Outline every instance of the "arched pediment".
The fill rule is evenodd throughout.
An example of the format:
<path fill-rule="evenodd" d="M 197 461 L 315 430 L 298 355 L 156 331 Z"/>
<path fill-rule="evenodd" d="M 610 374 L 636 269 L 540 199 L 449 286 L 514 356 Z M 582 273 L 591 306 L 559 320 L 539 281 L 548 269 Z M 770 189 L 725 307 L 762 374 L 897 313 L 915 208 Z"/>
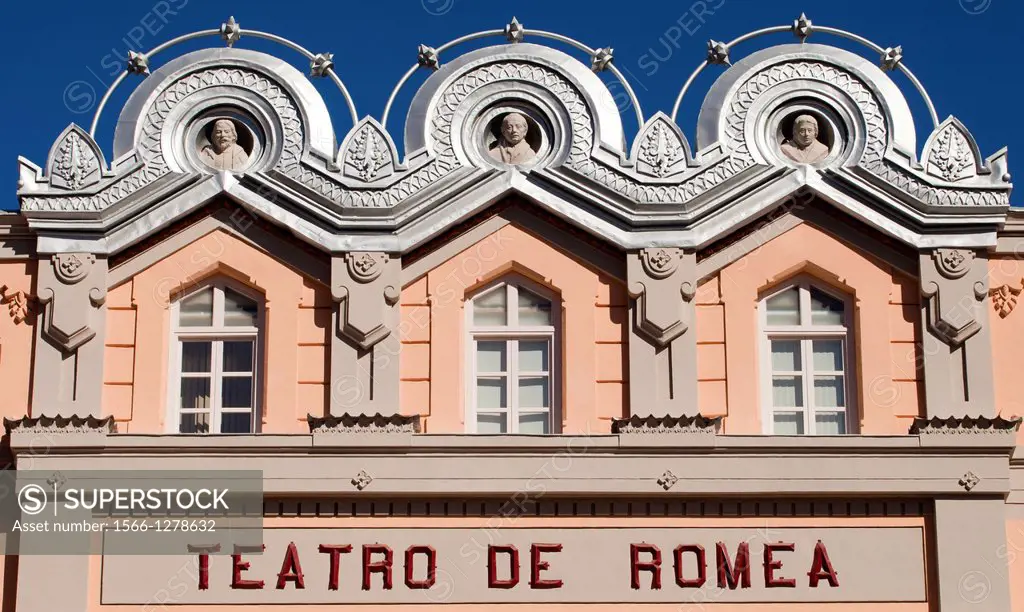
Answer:
<path fill-rule="evenodd" d="M 645 120 L 629 84 L 615 68 L 612 48 L 592 48 L 567 38 L 511 26 L 508 30 L 470 36 L 436 48 L 421 45 L 418 64 L 399 81 L 380 120 L 366 115 L 344 135 L 340 149 L 327 106 L 309 79 L 330 76 L 343 90 L 353 119 L 358 116 L 328 54 L 309 54 L 309 77 L 274 55 L 234 47 L 190 52 L 149 70 L 150 55 L 135 53 L 132 78 L 143 79 L 120 113 L 109 171 L 92 135 L 74 127 L 59 137 L 44 169 L 22 160 L 19 197 L 30 226 L 46 229 L 54 249 L 85 247 L 107 255 L 141 240 L 222 194 L 326 251 L 373 250 L 402 254 L 507 195 L 518 194 L 621 248 L 694 248 L 714 240 L 800 189 L 810 189 L 861 220 L 917 248 L 938 244 L 987 246 L 1006 217 L 1011 189 L 1004 150 L 984 160 L 965 127 L 952 118 L 938 126 L 918 157 L 913 118 L 902 92 L 884 71 L 900 65 L 898 52 L 878 67 L 871 61 L 844 49 L 820 44 L 778 45 L 734 61 L 708 91 L 699 116 L 694 150 L 673 115 L 657 112 Z M 397 91 L 417 69 L 433 71 L 414 94 L 404 124 L 404 158 L 387 127 L 387 114 Z M 610 69 L 623 83 L 638 120 L 636 139 L 627 146 L 619 101 L 596 73 Z M 507 42 L 458 54 L 451 49 L 462 41 L 502 34 Z M 705 65 L 730 64 L 728 44 L 714 42 Z M 548 36 L 586 53 L 586 59 L 533 41 Z"/>

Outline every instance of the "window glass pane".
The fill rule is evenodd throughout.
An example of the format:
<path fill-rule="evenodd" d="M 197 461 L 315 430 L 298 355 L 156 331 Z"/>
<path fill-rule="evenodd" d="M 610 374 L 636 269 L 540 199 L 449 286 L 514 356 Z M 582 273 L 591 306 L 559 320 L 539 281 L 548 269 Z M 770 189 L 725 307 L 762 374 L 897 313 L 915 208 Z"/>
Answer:
<path fill-rule="evenodd" d="M 507 289 L 504 285 L 477 297 L 473 301 L 473 319 L 475 325 L 490 325 L 503 326 L 507 324 Z"/>
<path fill-rule="evenodd" d="M 816 434 L 823 435 L 841 435 L 846 433 L 845 412 L 819 412 L 815 414 L 815 424 Z"/>
<path fill-rule="evenodd" d="M 549 390 L 548 379 L 546 378 L 522 378 L 518 380 L 519 402 L 519 406 L 525 408 L 535 408 L 548 407 Z"/>
<path fill-rule="evenodd" d="M 843 325 L 843 318 L 844 306 L 843 302 L 815 288 L 811 288 L 810 293 L 811 300 L 812 320 L 812 325 Z"/>
<path fill-rule="evenodd" d="M 519 428 L 518 432 L 522 434 L 549 434 L 549 413 L 544 413 L 521 414 L 519 418 Z"/>
<path fill-rule="evenodd" d="M 803 412 L 779 412 L 773 414 L 773 433 L 777 435 L 801 435 L 804 433 Z"/>
<path fill-rule="evenodd" d="M 223 372 L 253 372 L 253 341 L 225 341 L 223 344 Z"/>
<path fill-rule="evenodd" d="M 820 407 L 845 407 L 843 376 L 816 376 L 814 380 L 814 398 L 815 406 Z"/>
<path fill-rule="evenodd" d="M 803 399 L 802 376 L 774 376 L 773 380 L 772 397 L 774 407 L 804 407 Z"/>
<path fill-rule="evenodd" d="M 813 367 L 816 372 L 826 372 L 833 371 L 840 372 L 844 370 L 843 357 L 843 341 L 838 339 L 831 339 L 827 340 L 813 340 Z"/>
<path fill-rule="evenodd" d="M 799 340 L 771 340 L 771 348 L 772 370 L 778 372 L 785 372 L 800 371 L 802 367 L 801 348 L 801 344 Z"/>
<path fill-rule="evenodd" d="M 548 349 L 549 345 L 547 341 L 520 341 L 518 344 L 518 369 L 522 372 L 547 372 L 549 368 Z"/>
<path fill-rule="evenodd" d="M 504 377 L 495 379 L 478 379 L 477 384 L 477 407 L 482 409 L 507 408 L 506 397 L 506 386 Z"/>
<path fill-rule="evenodd" d="M 182 300 L 179 307 L 179 325 L 184 327 L 211 326 L 213 323 L 213 289 L 209 288 L 188 297 Z"/>
<path fill-rule="evenodd" d="M 210 379 L 205 377 L 190 377 L 181 379 L 181 404 L 180 408 L 187 409 L 206 409 L 210 408 Z"/>
<path fill-rule="evenodd" d="M 522 325 L 551 325 L 551 305 L 550 301 L 544 299 L 520 287 L 518 290 L 518 305 L 519 323 Z"/>
<path fill-rule="evenodd" d="M 767 323 L 770 325 L 800 325 L 799 304 L 799 293 L 798 288 L 794 287 L 778 294 L 767 300 Z"/>
<path fill-rule="evenodd" d="M 209 433 L 209 413 L 188 413 L 180 415 L 179 432 L 184 434 Z"/>
<path fill-rule="evenodd" d="M 248 376 L 231 376 L 223 378 L 222 383 L 222 405 L 226 408 L 247 408 L 253 406 L 253 391 L 252 378 Z"/>
<path fill-rule="evenodd" d="M 224 325 L 229 326 L 256 327 L 257 319 L 257 302 L 236 292 L 229 289 L 224 289 Z"/>
<path fill-rule="evenodd" d="M 504 341 L 479 341 L 477 344 L 477 372 L 502 372 L 506 371 L 506 353 L 507 343 Z"/>
<path fill-rule="evenodd" d="M 249 412 L 233 412 L 231 413 L 221 413 L 221 424 L 220 433 L 252 433 L 252 414 Z"/>
<path fill-rule="evenodd" d="M 490 414 L 485 413 L 477 415 L 477 432 L 483 434 L 498 434 L 507 432 L 506 414 L 502 413 Z"/>
<path fill-rule="evenodd" d="M 211 370 L 211 362 L 212 342 L 196 342 L 188 341 L 182 342 L 181 369 L 182 372 L 196 372 L 209 373 Z"/>

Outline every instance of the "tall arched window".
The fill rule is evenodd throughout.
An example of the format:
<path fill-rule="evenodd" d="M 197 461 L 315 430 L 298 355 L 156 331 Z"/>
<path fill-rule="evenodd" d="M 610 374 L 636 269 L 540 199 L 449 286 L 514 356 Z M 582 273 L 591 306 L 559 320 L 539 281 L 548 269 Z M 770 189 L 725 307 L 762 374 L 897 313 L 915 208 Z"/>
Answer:
<path fill-rule="evenodd" d="M 258 404 L 257 382 L 263 312 L 261 301 L 245 289 L 219 280 L 183 295 L 172 304 L 172 328 L 170 394 L 171 417 L 168 424 L 171 431 L 182 433 L 251 433 L 255 431 L 255 408 Z"/>
<path fill-rule="evenodd" d="M 481 290 L 467 304 L 469 338 L 468 342 L 469 386 L 467 394 L 467 430 L 472 433 L 507 433 L 540 434 L 556 433 L 560 428 L 558 405 L 560 394 L 557 375 L 558 363 L 558 328 L 559 314 L 555 296 L 538 286 L 518 280 L 509 280 Z"/>
<path fill-rule="evenodd" d="M 833 435 L 853 432 L 856 422 L 850 402 L 854 383 L 852 364 L 850 309 L 848 300 L 820 288 L 804 279 L 766 296 L 761 302 L 760 315 L 762 334 L 762 403 L 766 408 L 766 433 L 781 435 Z"/>

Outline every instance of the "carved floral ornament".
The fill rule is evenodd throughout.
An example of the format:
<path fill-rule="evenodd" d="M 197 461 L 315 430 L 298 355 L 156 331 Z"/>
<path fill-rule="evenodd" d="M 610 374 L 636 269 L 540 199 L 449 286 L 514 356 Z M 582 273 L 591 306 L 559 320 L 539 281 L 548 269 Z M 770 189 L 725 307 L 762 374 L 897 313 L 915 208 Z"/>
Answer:
<path fill-rule="evenodd" d="M 15 324 L 22 323 L 34 315 L 36 311 L 37 301 L 35 297 L 24 291 L 9 291 L 7 284 L 0 287 L 0 304 L 4 304 L 8 306 L 8 311 Z"/>
<path fill-rule="evenodd" d="M 1018 301 L 1018 297 L 1024 286 L 1016 286 L 1005 284 L 1004 285 L 990 289 L 988 294 L 992 301 L 993 306 L 997 314 L 1002 318 L 1007 317 L 1014 309 Z M 1024 285 L 1024 278 L 1020 284 Z"/>

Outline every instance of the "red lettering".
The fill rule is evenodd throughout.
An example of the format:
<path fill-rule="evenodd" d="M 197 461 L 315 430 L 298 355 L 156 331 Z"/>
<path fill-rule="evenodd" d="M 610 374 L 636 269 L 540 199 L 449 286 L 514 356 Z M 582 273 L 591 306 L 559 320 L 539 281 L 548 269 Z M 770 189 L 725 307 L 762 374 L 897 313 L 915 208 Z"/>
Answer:
<path fill-rule="evenodd" d="M 640 589 L 640 571 L 651 571 L 651 584 L 650 589 L 661 589 L 661 582 L 660 567 L 662 559 L 660 550 L 656 545 L 643 543 L 641 544 L 630 544 L 631 564 L 631 587 L 634 589 Z M 640 553 L 651 555 L 651 561 L 639 561 Z"/>
<path fill-rule="evenodd" d="M 726 544 L 722 542 L 717 542 L 716 547 L 718 587 L 734 590 L 738 587 L 743 588 L 750 588 L 751 584 L 749 557 L 749 545 L 746 541 L 739 544 L 736 556 L 735 563 L 731 564 L 729 558 Z"/>
<path fill-rule="evenodd" d="M 291 581 L 295 583 L 295 589 L 304 589 L 304 577 L 302 571 L 296 546 L 294 542 L 290 542 L 287 548 L 281 569 L 278 575 L 278 579 L 276 589 L 284 589 L 287 582 Z"/>
<path fill-rule="evenodd" d="M 198 555 L 198 568 L 199 572 L 198 579 L 198 590 L 209 590 L 209 554 L 203 553 Z"/>
<path fill-rule="evenodd" d="M 533 589 L 554 589 L 561 588 L 563 584 L 562 580 L 558 579 L 540 579 L 540 573 L 549 569 L 549 562 L 541 560 L 541 554 L 547 552 L 559 552 L 563 549 L 561 544 L 531 544 L 531 572 L 530 587 Z"/>
<path fill-rule="evenodd" d="M 221 548 L 221 544 L 214 544 L 216 545 L 200 546 L 187 545 L 187 549 L 189 553 L 198 553 L 198 590 L 209 590 L 209 554 L 220 552 Z"/>
<path fill-rule="evenodd" d="M 408 588 L 413 589 L 429 589 L 435 584 L 436 578 L 436 553 L 435 549 L 429 546 L 421 545 L 415 545 L 408 548 L 405 552 L 405 583 Z M 425 554 L 427 557 L 427 571 L 425 580 L 414 580 L 414 556 L 417 554 Z"/>
<path fill-rule="evenodd" d="M 318 548 L 319 552 L 330 554 L 329 577 L 328 590 L 338 590 L 339 586 L 340 560 L 341 553 L 349 553 L 353 550 L 351 545 L 320 544 Z"/>
<path fill-rule="evenodd" d="M 774 572 L 782 568 L 782 561 L 774 559 L 774 552 L 788 551 L 792 553 L 795 549 L 795 544 L 791 543 L 783 543 L 779 542 L 774 544 L 765 544 L 763 555 L 764 578 L 766 588 L 775 588 L 779 587 L 790 588 L 795 588 L 796 584 L 796 579 L 778 578 L 775 577 Z"/>
<path fill-rule="evenodd" d="M 392 589 L 392 574 L 393 554 L 392 550 L 389 546 L 381 544 L 376 544 L 372 545 L 363 545 L 363 573 L 362 590 L 371 590 L 371 584 L 370 582 L 372 573 L 381 573 L 383 577 L 383 589 L 388 590 Z M 384 554 L 384 560 L 375 562 L 371 562 L 371 555 L 379 553 Z"/>
<path fill-rule="evenodd" d="M 232 574 L 231 589 L 263 589 L 265 584 L 263 580 L 248 580 L 241 577 L 243 571 L 247 571 L 250 567 L 250 562 L 242 562 L 241 548 L 236 546 L 235 550 L 235 554 L 232 554 L 233 569 Z M 265 551 L 265 544 L 260 548 Z"/>
<path fill-rule="evenodd" d="M 674 551 L 674 559 L 675 579 L 678 586 L 684 588 L 700 588 L 705 584 L 706 580 L 707 566 L 705 549 L 700 545 L 692 544 L 690 545 L 680 545 Z M 684 578 L 683 565 L 683 554 L 688 552 L 692 553 L 696 556 L 697 574 L 697 578 L 693 579 L 688 579 Z"/>
<path fill-rule="evenodd" d="M 829 558 L 825 545 L 819 540 L 815 547 L 811 570 L 808 573 L 809 579 L 809 586 L 812 588 L 817 588 L 819 580 L 824 579 L 828 581 L 830 587 L 839 587 L 839 582 L 837 574 Z"/>
<path fill-rule="evenodd" d="M 519 581 L 519 554 L 517 548 L 512 545 L 488 545 L 488 588 L 510 589 L 516 586 Z M 510 573 L 510 578 L 506 580 L 499 580 L 497 577 L 496 557 L 498 553 L 507 554 L 509 557 Z"/>

